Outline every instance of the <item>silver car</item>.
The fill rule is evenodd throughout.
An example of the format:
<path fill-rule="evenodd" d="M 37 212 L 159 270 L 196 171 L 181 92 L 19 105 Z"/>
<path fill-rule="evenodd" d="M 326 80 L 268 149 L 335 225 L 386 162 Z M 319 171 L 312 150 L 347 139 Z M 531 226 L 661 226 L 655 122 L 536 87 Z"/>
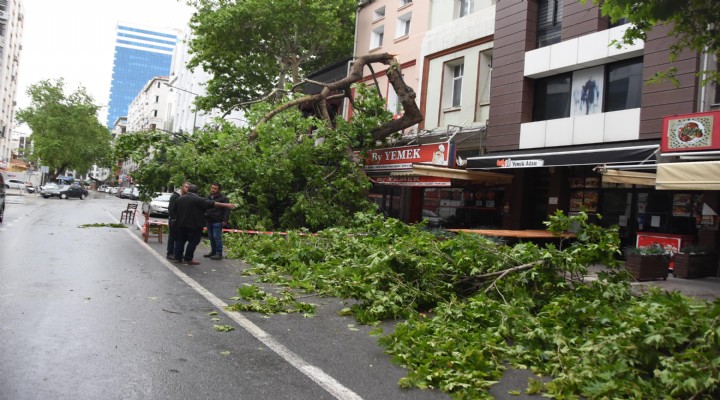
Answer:
<path fill-rule="evenodd" d="M 171 193 L 160 193 L 152 199 L 148 206 L 144 206 L 143 208 L 148 210 L 149 216 L 162 216 L 166 217 L 169 216 L 168 209 Z"/>

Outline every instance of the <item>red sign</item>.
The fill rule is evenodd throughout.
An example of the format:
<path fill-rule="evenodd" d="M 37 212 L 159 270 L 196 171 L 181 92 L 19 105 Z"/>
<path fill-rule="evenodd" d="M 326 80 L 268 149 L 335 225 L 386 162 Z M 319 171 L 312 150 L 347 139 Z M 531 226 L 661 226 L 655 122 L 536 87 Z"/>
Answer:
<path fill-rule="evenodd" d="M 391 185 L 396 186 L 425 187 L 451 187 L 451 178 L 443 178 L 427 176 L 382 176 L 380 177 L 371 177 L 371 179 L 374 183 Z"/>
<path fill-rule="evenodd" d="M 679 152 L 720 149 L 720 111 L 709 112 L 689 114 L 671 116 L 663 118 L 663 133 L 661 141 L 661 148 L 662 152 Z"/>
<path fill-rule="evenodd" d="M 409 146 L 381 149 L 372 150 L 365 161 L 365 171 L 396 170 L 405 170 L 412 169 L 412 164 L 417 163 L 429 163 L 433 165 L 446 166 L 451 166 L 450 161 L 450 142 L 437 143 L 413 146 Z"/>

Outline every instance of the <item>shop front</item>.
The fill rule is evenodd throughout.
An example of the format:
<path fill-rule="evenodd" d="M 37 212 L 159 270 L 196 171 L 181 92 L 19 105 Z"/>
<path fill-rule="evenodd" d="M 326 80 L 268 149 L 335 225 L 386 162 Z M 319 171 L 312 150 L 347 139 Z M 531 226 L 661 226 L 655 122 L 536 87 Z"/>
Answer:
<path fill-rule="evenodd" d="M 500 227 L 506 188 L 512 181 L 512 175 L 494 172 L 470 171 L 455 167 L 455 149 L 451 141 L 373 150 L 367 157 L 365 170 L 373 183 L 371 198 L 386 216 L 397 218 L 411 223 L 426 219 L 429 227 L 461 228 Z"/>

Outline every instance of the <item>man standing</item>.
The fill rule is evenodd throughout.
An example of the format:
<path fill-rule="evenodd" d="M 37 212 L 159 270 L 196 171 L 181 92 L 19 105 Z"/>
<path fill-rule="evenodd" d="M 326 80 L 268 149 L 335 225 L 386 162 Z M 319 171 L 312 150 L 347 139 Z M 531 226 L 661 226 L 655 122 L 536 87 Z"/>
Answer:
<path fill-rule="evenodd" d="M 176 224 L 177 217 L 175 209 L 175 202 L 180 196 L 186 194 L 189 186 L 189 182 L 184 182 L 179 189 L 171 194 L 168 207 L 169 218 L 168 219 L 168 228 L 167 251 L 167 259 L 175 259 L 175 246 L 177 238 L 177 231 Z"/>
<path fill-rule="evenodd" d="M 174 204 L 177 218 L 175 223 L 177 227 L 177 240 L 175 246 L 175 262 L 184 262 L 189 265 L 197 265 L 201 263 L 194 259 L 194 252 L 201 239 L 202 233 L 202 229 L 205 225 L 204 214 L 205 210 L 212 208 L 223 208 L 232 209 L 236 208 L 236 204 L 226 203 L 221 203 L 206 199 L 198 196 L 198 186 L 191 184 L 188 187 L 188 191 L 185 195 L 178 197 Z"/>
<path fill-rule="evenodd" d="M 215 260 L 221 260 L 223 251 L 222 230 L 228 225 L 230 213 L 230 210 L 226 208 L 210 208 L 205 213 L 205 218 L 208 235 L 211 246 L 211 252 L 203 256 Z M 229 203 L 229 199 L 225 196 L 221 194 L 221 185 L 218 183 L 211 183 L 210 194 L 207 199 L 219 203 Z"/>

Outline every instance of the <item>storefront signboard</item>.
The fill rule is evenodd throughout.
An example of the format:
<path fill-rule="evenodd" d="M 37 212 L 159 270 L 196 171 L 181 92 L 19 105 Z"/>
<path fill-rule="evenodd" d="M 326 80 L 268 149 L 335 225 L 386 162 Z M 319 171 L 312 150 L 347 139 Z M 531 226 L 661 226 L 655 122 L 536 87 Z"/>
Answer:
<path fill-rule="evenodd" d="M 451 187 L 451 178 L 445 178 L 426 176 L 380 176 L 378 177 L 371 177 L 371 179 L 374 183 L 391 185 L 396 186 L 421 187 Z"/>
<path fill-rule="evenodd" d="M 713 112 L 708 112 L 670 116 L 663 119 L 663 134 L 661 142 L 661 152 L 677 152 L 720 149 L 720 111 Z"/>
<path fill-rule="evenodd" d="M 425 163 L 438 166 L 452 166 L 453 162 L 451 156 L 451 144 L 447 142 L 411 146 L 407 146 L 372 150 L 365 161 L 365 171 L 390 171 L 411 170 L 414 163 Z"/>
<path fill-rule="evenodd" d="M 505 159 L 497 159 L 497 166 L 503 168 L 515 168 L 536 167 L 540 167 L 544 166 L 544 160 L 538 159 L 514 160 L 510 158 Z"/>

